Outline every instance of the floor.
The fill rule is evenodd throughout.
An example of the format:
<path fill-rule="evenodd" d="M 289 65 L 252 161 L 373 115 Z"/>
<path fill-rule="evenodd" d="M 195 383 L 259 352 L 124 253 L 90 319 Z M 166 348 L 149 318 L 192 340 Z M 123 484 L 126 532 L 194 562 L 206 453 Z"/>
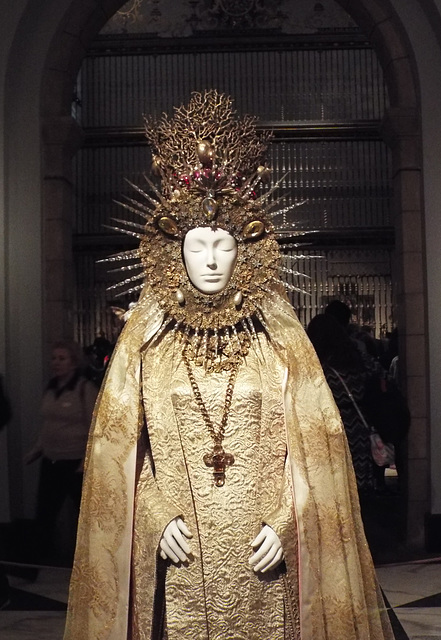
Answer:
<path fill-rule="evenodd" d="M 8 571 L 11 588 L 10 604 L 0 612 L 0 636 L 2 640 L 62 640 L 70 570 L 56 567 L 35 568 L 28 565 L 4 564 L 4 568 Z M 396 640 L 441 640 L 441 557 L 415 561 L 377 566 L 377 572 L 385 597 L 395 634 Z"/>

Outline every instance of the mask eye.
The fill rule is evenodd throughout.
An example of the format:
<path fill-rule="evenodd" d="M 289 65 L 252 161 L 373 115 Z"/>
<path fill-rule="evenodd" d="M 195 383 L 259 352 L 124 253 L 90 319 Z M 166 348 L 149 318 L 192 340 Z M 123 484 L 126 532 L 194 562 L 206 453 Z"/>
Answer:
<path fill-rule="evenodd" d="M 254 239 L 258 238 L 264 234 L 265 230 L 265 226 L 263 222 L 258 220 L 254 220 L 246 224 L 243 229 L 243 237 L 246 239 Z"/>
<path fill-rule="evenodd" d="M 166 216 L 162 216 L 157 219 L 157 225 L 159 229 L 167 235 L 175 237 L 179 237 L 179 229 L 177 223 L 173 218 Z"/>

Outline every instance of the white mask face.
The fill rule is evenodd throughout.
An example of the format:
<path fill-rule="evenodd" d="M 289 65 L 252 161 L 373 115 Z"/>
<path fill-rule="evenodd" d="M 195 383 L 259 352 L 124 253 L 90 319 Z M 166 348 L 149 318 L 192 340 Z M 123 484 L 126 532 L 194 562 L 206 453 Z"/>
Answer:
<path fill-rule="evenodd" d="M 227 285 L 235 268 L 237 253 L 237 243 L 233 236 L 223 229 L 218 229 L 214 231 L 209 227 L 197 227 L 189 231 L 184 238 L 183 247 L 183 256 L 188 276 L 191 282 L 197 289 L 206 294 L 215 294 L 221 292 Z"/>

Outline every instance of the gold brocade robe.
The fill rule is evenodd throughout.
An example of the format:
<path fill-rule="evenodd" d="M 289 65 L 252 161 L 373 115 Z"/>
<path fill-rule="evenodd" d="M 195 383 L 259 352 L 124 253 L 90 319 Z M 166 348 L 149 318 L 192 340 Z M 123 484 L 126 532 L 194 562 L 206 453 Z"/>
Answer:
<path fill-rule="evenodd" d="M 149 559 L 158 552 L 149 543 L 153 518 L 158 519 L 157 530 L 163 530 L 173 516 L 180 515 L 195 535 L 191 543 L 194 559 L 188 566 L 160 563 L 165 574 L 165 615 L 168 640 L 188 639 L 233 640 L 299 640 L 297 598 L 286 599 L 298 588 L 295 517 L 287 456 L 282 388 L 283 368 L 263 336 L 260 340 L 262 351 L 258 356 L 253 350 L 239 369 L 223 444 L 226 451 L 233 453 L 236 462 L 226 470 L 225 486 L 216 488 L 213 481 L 213 471 L 203 463 L 203 454 L 212 450 L 213 442 L 195 400 L 186 369 L 179 357 L 173 337 L 169 334 L 159 345 L 148 350 L 142 361 L 143 394 L 151 456 L 145 456 L 136 496 L 133 564 L 134 590 L 133 599 L 134 609 L 133 640 L 146 640 L 152 637 L 152 612 L 145 609 L 143 596 L 151 579 Z M 247 561 L 252 553 L 250 544 L 264 524 L 268 524 L 278 533 L 283 545 L 288 573 L 283 565 L 267 574 L 255 574 Z M 221 422 L 229 372 L 205 374 L 203 367 L 195 367 L 194 374 L 209 414 L 216 426 Z M 152 492 L 152 459 L 155 466 L 155 486 Z"/>
<path fill-rule="evenodd" d="M 342 424 L 316 355 L 288 302 L 282 296 L 261 307 L 270 340 L 240 367 L 224 448 L 235 456 L 235 463 L 227 469 L 225 487 L 216 488 L 202 460 L 211 443 L 193 399 L 172 334 L 156 337 L 163 315 L 150 296 L 144 295 L 121 335 L 97 407 L 93 430 L 88 446 L 87 467 L 74 568 L 71 583 L 65 640 L 151 640 L 165 600 L 165 614 L 171 640 L 180 637 L 194 640 L 296 638 L 296 626 L 302 640 L 385 640 L 393 638 L 363 531 L 353 470 Z M 280 534 L 287 563 L 267 579 L 259 580 L 248 567 L 249 544 L 265 521 Z M 168 567 L 158 557 L 158 547 L 164 528 L 176 515 L 184 518 L 194 536 L 191 542 L 195 560 L 186 567 Z M 203 396 L 216 419 L 222 413 L 225 379 L 213 386 L 196 371 Z M 145 415 L 150 443 L 146 442 Z"/>

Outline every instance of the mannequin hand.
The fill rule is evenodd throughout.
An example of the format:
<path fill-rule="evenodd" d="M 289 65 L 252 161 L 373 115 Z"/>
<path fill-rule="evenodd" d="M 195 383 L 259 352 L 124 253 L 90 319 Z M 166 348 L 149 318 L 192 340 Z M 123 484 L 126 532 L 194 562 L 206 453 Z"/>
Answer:
<path fill-rule="evenodd" d="M 251 544 L 252 548 L 258 548 L 256 552 L 250 557 L 249 562 L 255 572 L 261 571 L 263 573 L 276 567 L 283 559 L 283 551 L 280 539 L 274 530 L 266 524 Z"/>
<path fill-rule="evenodd" d="M 164 531 L 163 535 L 160 542 L 160 555 L 164 560 L 168 559 L 177 564 L 181 562 L 188 562 L 191 558 L 191 551 L 186 539 L 193 536 L 181 518 L 176 518 L 169 523 Z"/>

